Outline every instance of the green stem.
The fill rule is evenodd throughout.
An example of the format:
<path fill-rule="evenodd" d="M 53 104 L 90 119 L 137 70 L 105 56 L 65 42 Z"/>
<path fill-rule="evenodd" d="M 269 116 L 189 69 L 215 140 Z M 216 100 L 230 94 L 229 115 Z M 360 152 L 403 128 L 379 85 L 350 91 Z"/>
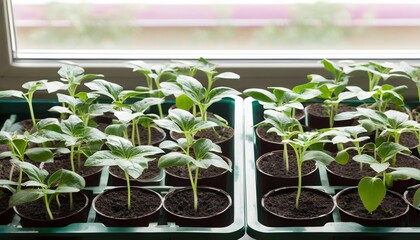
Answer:
<path fill-rule="evenodd" d="M 187 164 L 188 171 L 191 184 L 193 192 L 193 201 L 194 211 L 196 212 L 198 208 L 198 204 L 197 187 L 196 182 L 194 178 L 193 177 L 192 172 L 190 166 L 190 164 Z M 196 173 L 197 175 L 197 172 Z"/>
<path fill-rule="evenodd" d="M 151 129 L 152 129 L 150 125 L 147 127 L 148 131 L 148 145 L 151 145 L 152 139 L 152 134 Z"/>
<path fill-rule="evenodd" d="M 69 198 L 70 210 L 73 210 L 73 193 L 69 193 Z"/>
<path fill-rule="evenodd" d="M 137 139 L 138 145 L 142 145 L 141 144 L 140 132 L 139 127 L 137 123 L 135 127 L 136 129 Z"/>
<path fill-rule="evenodd" d="M 131 208 L 131 193 L 130 182 L 130 178 L 127 172 L 125 171 L 124 170 L 127 186 L 127 206 L 129 211 Z"/>
<path fill-rule="evenodd" d="M 61 207 L 61 204 L 59 199 L 59 195 L 57 194 L 55 194 L 55 196 L 56 202 L 59 208 Z"/>
<path fill-rule="evenodd" d="M 50 220 L 53 220 L 54 218 L 50 209 L 50 207 L 48 199 L 46 194 L 44 192 L 44 201 L 47 212 L 49 216 Z"/>
<path fill-rule="evenodd" d="M 135 146 L 136 146 L 135 140 L 136 132 L 135 120 L 133 118 L 132 123 L 132 128 L 131 137 L 131 141 L 134 147 Z"/>
<path fill-rule="evenodd" d="M 299 206 L 299 201 L 301 193 L 302 183 L 302 171 L 301 167 L 302 163 L 301 158 L 302 157 L 295 149 L 296 158 L 297 158 L 298 176 L 298 188 L 296 197 L 296 201 L 295 206 L 297 210 Z M 304 154 L 302 153 L 301 153 L 302 155 Z"/>
<path fill-rule="evenodd" d="M 75 172 L 74 159 L 74 146 L 73 144 L 70 148 L 70 157 L 71 169 L 74 173 Z"/>
<path fill-rule="evenodd" d="M 286 176 L 287 175 L 289 171 L 289 167 L 288 154 L 287 143 L 283 143 L 283 159 L 285 163 L 286 172 Z"/>
<path fill-rule="evenodd" d="M 207 114 L 204 106 L 200 104 L 201 105 L 198 105 L 202 120 L 203 121 L 207 121 Z"/>
<path fill-rule="evenodd" d="M 77 145 L 77 157 L 78 169 L 82 168 L 81 167 L 81 153 L 80 149 L 81 145 L 79 145 L 81 144 Z"/>
<path fill-rule="evenodd" d="M 33 97 L 33 93 L 29 93 L 28 96 L 24 95 L 23 95 L 26 100 L 28 104 L 29 109 L 32 122 L 33 126 L 31 130 L 32 133 L 32 131 L 37 129 L 35 117 L 32 103 Z"/>
<path fill-rule="evenodd" d="M 19 174 L 18 183 L 16 191 L 19 192 L 21 190 L 21 186 L 22 182 L 23 172 L 21 168 L 19 170 Z"/>

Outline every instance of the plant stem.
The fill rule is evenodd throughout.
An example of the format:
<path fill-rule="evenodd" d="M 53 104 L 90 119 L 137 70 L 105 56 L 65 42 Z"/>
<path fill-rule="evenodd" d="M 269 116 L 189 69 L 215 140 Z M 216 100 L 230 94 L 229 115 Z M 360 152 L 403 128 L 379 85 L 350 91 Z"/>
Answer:
<path fill-rule="evenodd" d="M 28 96 L 24 95 L 23 95 L 26 100 L 28 104 L 29 109 L 32 122 L 33 126 L 31 130 L 32 133 L 32 130 L 36 130 L 37 129 L 35 117 L 32 103 L 33 97 L 33 93 L 28 93 Z"/>
<path fill-rule="evenodd" d="M 137 123 L 135 127 L 136 129 L 137 139 L 138 145 L 141 145 L 141 141 L 139 127 Z"/>
<path fill-rule="evenodd" d="M 73 210 L 73 194 L 71 193 L 69 193 L 69 200 L 70 210 Z"/>
<path fill-rule="evenodd" d="M 127 185 L 127 205 L 129 211 L 131 208 L 131 197 L 130 178 L 127 172 L 125 170 L 124 172 L 125 176 Z"/>
<path fill-rule="evenodd" d="M 148 129 L 148 145 L 151 145 L 152 137 L 151 129 L 152 129 L 150 125 L 146 128 Z"/>
<path fill-rule="evenodd" d="M 194 211 L 196 212 L 198 208 L 197 186 L 196 183 L 195 179 L 194 179 L 191 171 L 190 164 L 187 164 L 188 171 L 191 184 L 193 192 L 193 201 Z M 197 175 L 197 172 L 196 173 Z"/>
<path fill-rule="evenodd" d="M 283 143 L 283 159 L 285 163 L 286 173 L 287 175 L 289 171 L 289 167 L 288 154 L 287 143 Z"/>
<path fill-rule="evenodd" d="M 55 197 L 57 204 L 60 209 L 61 205 L 59 198 L 59 195 L 57 194 L 56 193 Z"/>
<path fill-rule="evenodd" d="M 54 219 L 51 211 L 50 208 L 49 202 L 46 194 L 44 192 L 44 201 L 47 212 L 49 216 L 50 220 L 53 220 Z"/>
<path fill-rule="evenodd" d="M 81 145 L 79 145 L 81 144 L 77 145 L 77 157 L 78 169 L 82 168 L 81 167 L 81 154 L 80 149 Z"/>
<path fill-rule="evenodd" d="M 135 145 L 136 147 L 135 143 L 136 129 L 135 124 L 136 126 L 135 121 L 133 118 L 132 123 L 132 130 L 131 137 L 131 141 L 134 147 Z"/>
<path fill-rule="evenodd" d="M 302 163 L 299 159 L 297 163 L 298 171 L 298 189 L 296 197 L 296 201 L 295 206 L 297 210 L 299 206 L 299 201 L 301 193 L 302 183 L 302 171 L 301 167 Z"/>
<path fill-rule="evenodd" d="M 12 164 L 10 169 L 9 176 L 9 180 L 12 181 L 14 169 L 15 165 L 13 164 Z"/>
<path fill-rule="evenodd" d="M 19 170 L 19 176 L 18 183 L 16 191 L 19 192 L 21 190 L 21 186 L 22 182 L 23 172 L 21 168 Z"/>
<path fill-rule="evenodd" d="M 71 148 L 70 151 L 70 158 L 71 168 L 73 172 L 75 172 L 74 159 L 74 145 L 73 145 L 69 148 Z"/>

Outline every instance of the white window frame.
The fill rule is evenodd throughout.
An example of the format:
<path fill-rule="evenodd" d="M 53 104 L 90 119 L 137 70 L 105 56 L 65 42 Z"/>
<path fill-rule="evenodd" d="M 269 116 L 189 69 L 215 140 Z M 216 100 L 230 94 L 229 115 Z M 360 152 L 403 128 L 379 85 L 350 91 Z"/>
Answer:
<path fill-rule="evenodd" d="M 290 87 L 307 81 L 306 74 L 326 74 L 318 60 L 325 58 L 336 60 L 349 59 L 356 60 L 400 61 L 404 60 L 416 65 L 420 63 L 419 59 L 420 51 L 305 51 L 292 51 L 272 51 L 268 53 L 262 53 L 258 51 L 244 53 L 239 51 L 219 52 L 214 51 L 208 52 L 199 52 L 207 58 L 216 63 L 221 71 L 232 71 L 241 75 L 241 80 L 237 82 L 223 82 L 223 84 L 234 87 L 241 91 L 247 88 L 254 87 L 280 86 Z M 23 54 L 17 58 L 12 53 L 13 38 L 12 33 L 9 29 L 9 14 L 11 14 L 11 0 L 2 0 L 0 4 L 0 32 L 6 34 L 0 34 L 0 90 L 9 89 L 18 89 L 25 81 L 43 79 L 58 80 L 57 70 L 60 66 L 59 60 L 69 60 L 78 63 L 90 73 L 101 73 L 105 75 L 105 79 L 116 82 L 127 88 L 133 88 L 139 85 L 143 85 L 138 74 L 132 73 L 130 69 L 124 66 L 124 62 L 131 60 L 142 60 L 148 62 L 166 62 L 174 58 L 167 50 L 164 54 L 154 51 L 147 51 L 122 54 L 109 52 L 106 59 L 95 51 L 85 55 L 76 54 L 69 52 L 65 54 L 48 53 L 40 55 Z M 199 55 L 193 53 L 184 55 L 175 59 L 196 59 Z M 358 85 L 363 85 L 363 76 L 355 76 L 362 79 L 358 81 Z M 410 89 L 409 96 L 415 96 L 416 92 Z"/>

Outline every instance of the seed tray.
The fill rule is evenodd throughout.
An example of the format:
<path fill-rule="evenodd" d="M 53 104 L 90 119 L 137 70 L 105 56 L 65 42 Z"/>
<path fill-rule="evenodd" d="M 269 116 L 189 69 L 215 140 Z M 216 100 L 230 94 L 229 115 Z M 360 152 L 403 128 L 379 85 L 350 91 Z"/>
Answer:
<path fill-rule="evenodd" d="M 246 195 L 247 234 L 256 239 L 289 239 L 287 240 L 297 239 L 301 240 L 306 239 L 339 239 L 341 240 L 358 238 L 367 239 L 389 239 L 416 240 L 420 239 L 420 227 L 365 227 L 357 223 L 349 222 L 341 222 L 338 209 L 334 209 L 333 216 L 334 221 L 330 222 L 323 226 L 315 227 L 271 227 L 263 224 L 264 213 L 261 204 L 261 198 L 262 194 L 257 187 L 259 184 L 255 163 L 256 159 L 260 156 L 259 141 L 256 137 L 253 126 L 257 123 L 263 120 L 263 108 L 258 102 L 251 98 L 244 99 L 244 107 L 245 121 L 244 125 L 245 143 L 245 166 L 246 184 L 247 188 Z M 319 166 L 319 172 L 321 180 L 321 185 L 313 187 L 323 190 L 332 195 L 345 187 L 338 186 L 330 186 L 328 182 L 326 170 L 324 166 Z M 352 104 L 358 104 L 352 101 Z"/>
<path fill-rule="evenodd" d="M 231 224 L 225 227 L 180 227 L 172 222 L 167 222 L 165 213 L 163 207 L 160 212 L 159 221 L 150 223 L 148 227 L 106 227 L 101 223 L 95 222 L 96 213 L 91 207 L 86 222 L 71 224 L 65 227 L 39 228 L 24 228 L 19 225 L 19 218 L 16 214 L 11 224 L 5 225 L 0 225 L 0 239 L 43 239 L 47 238 L 56 239 L 68 238 L 87 239 L 175 239 L 232 239 L 238 239 L 245 234 L 244 194 L 243 143 L 243 121 L 241 117 L 234 117 L 243 115 L 243 100 L 239 97 L 232 97 L 213 104 L 209 110 L 225 118 L 235 130 L 234 139 L 231 145 L 231 149 L 234 149 L 229 156 L 233 162 L 233 171 L 229 178 L 228 182 L 227 191 L 232 198 L 233 204 L 232 209 Z M 19 100 L 2 100 L 0 103 L 0 122 L 8 118 L 10 114 L 16 114 L 19 119 L 24 119 L 28 117 L 27 111 L 26 102 Z M 41 100 L 34 103 L 36 117 L 48 117 L 53 115 L 45 111 L 52 106 L 57 105 L 57 101 L 47 100 Z M 95 196 L 105 190 L 113 187 L 107 185 L 108 181 L 108 167 L 105 167 L 102 173 L 99 186 L 84 188 Z M 143 187 L 154 190 L 163 195 L 177 188 L 164 185 L 163 179 L 158 186 L 145 186 Z M 163 106 L 164 112 L 175 103 L 172 101 L 167 101 Z"/>

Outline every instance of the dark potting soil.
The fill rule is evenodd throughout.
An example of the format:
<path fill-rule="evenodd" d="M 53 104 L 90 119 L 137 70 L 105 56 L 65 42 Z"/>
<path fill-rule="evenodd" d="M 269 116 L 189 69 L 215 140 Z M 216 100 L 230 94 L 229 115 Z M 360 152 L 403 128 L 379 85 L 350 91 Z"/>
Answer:
<path fill-rule="evenodd" d="M 69 194 L 61 194 L 59 197 L 61 207 L 58 207 L 56 200 L 54 198 L 50 203 L 50 208 L 54 218 L 66 217 L 78 211 L 83 208 L 86 204 L 86 200 L 85 196 L 80 193 L 73 193 L 73 208 L 74 209 L 70 210 Z M 32 202 L 22 205 L 17 206 L 18 211 L 22 214 L 29 218 L 41 220 L 50 220 L 42 197 L 36 201 Z"/>
<path fill-rule="evenodd" d="M 20 121 L 19 124 L 20 125 L 22 130 L 24 131 L 22 132 L 26 131 L 30 131 L 33 127 L 33 124 L 31 119 L 27 119 Z M 38 121 L 37 118 L 36 121 Z"/>
<path fill-rule="evenodd" d="M 192 190 L 182 191 L 178 192 L 165 200 L 165 207 L 174 214 L 191 217 L 200 217 L 211 216 L 219 213 L 226 209 L 229 205 L 229 199 L 223 194 L 219 192 L 203 189 L 198 189 L 198 207 L 197 211 L 194 211 L 193 202 L 193 195 Z"/>
<path fill-rule="evenodd" d="M 366 176 L 370 176 L 372 177 L 376 175 L 376 172 L 367 164 L 362 164 L 362 169 L 360 169 L 360 163 L 353 160 L 351 159 L 358 153 L 355 151 L 350 151 L 349 154 L 349 160 L 347 164 L 340 164 L 334 161 L 327 166 L 328 169 L 336 175 L 351 179 L 361 179 Z M 372 156 L 373 156 L 373 153 L 368 152 L 364 154 L 368 154 Z"/>
<path fill-rule="evenodd" d="M 292 154 L 289 154 L 289 170 L 290 171 L 286 172 L 285 164 L 283 158 L 283 151 L 273 152 L 269 153 L 263 158 L 257 163 L 259 163 L 258 167 L 264 172 L 270 175 L 278 177 L 296 177 L 298 176 L 296 155 Z M 311 160 L 309 161 L 305 161 L 302 165 L 302 175 L 306 175 L 313 171 L 316 167 L 315 161 Z"/>
<path fill-rule="evenodd" d="M 348 191 L 343 194 L 340 194 L 339 198 L 337 198 L 337 204 L 344 210 L 354 215 L 365 218 L 374 219 L 378 219 L 389 218 L 400 215 L 406 211 L 407 205 L 402 198 L 388 192 L 385 197 L 381 204 L 372 214 L 367 211 L 364 206 L 360 198 L 356 188 L 355 187 L 352 191 Z"/>
<path fill-rule="evenodd" d="M 42 168 L 46 170 L 51 174 L 60 169 L 64 169 L 71 170 L 71 165 L 70 160 L 68 155 L 64 155 L 62 156 L 55 157 L 55 158 L 54 162 L 44 163 L 42 167 Z M 87 160 L 83 157 L 82 156 L 80 163 L 80 168 L 78 165 L 77 157 L 76 155 L 74 161 L 75 169 L 76 173 L 77 173 L 83 177 L 89 176 L 96 173 L 102 169 L 102 167 L 94 166 L 84 166 L 85 160 Z"/>
<path fill-rule="evenodd" d="M 308 114 L 310 114 L 319 117 L 323 117 L 327 118 L 329 117 L 326 109 L 323 104 L 319 103 L 313 103 L 315 104 L 311 104 L 310 107 L 307 108 Z M 356 111 L 356 108 L 352 106 L 350 106 L 343 104 L 339 104 L 338 111 L 338 113 L 345 112 L 349 112 Z"/>
<path fill-rule="evenodd" d="M 417 189 L 420 188 L 420 185 L 419 185 L 416 187 L 408 189 L 407 196 L 406 194 L 406 199 L 411 203 L 413 203 L 414 195 Z"/>
<path fill-rule="evenodd" d="M 161 203 L 161 199 L 153 193 L 139 189 L 131 189 L 131 208 L 132 209 L 128 210 L 127 205 L 127 189 L 123 188 L 123 189 L 116 191 L 111 191 L 107 192 L 99 198 L 97 198 L 95 205 L 97 210 L 103 214 L 109 216 L 119 218 L 134 218 L 143 216 L 149 214 L 153 212 L 159 207 Z"/>
<path fill-rule="evenodd" d="M 227 171 L 227 170 L 220 168 L 219 168 L 212 166 L 208 167 L 210 168 L 204 169 L 200 169 L 198 174 L 198 178 L 200 179 L 205 178 L 217 176 Z M 189 178 L 189 174 L 187 166 L 173 166 L 175 167 L 170 167 L 166 168 L 166 172 L 167 171 L 173 175 L 183 178 Z"/>
<path fill-rule="evenodd" d="M 5 210 L 9 209 L 9 200 L 12 194 L 11 192 L 4 189 L 0 189 L 0 213 L 4 212 Z"/>
<path fill-rule="evenodd" d="M 418 158 L 411 155 L 405 154 L 399 154 L 397 155 L 396 166 L 394 167 L 410 167 L 418 169 L 420 169 L 420 161 Z"/>
<path fill-rule="evenodd" d="M 160 172 L 160 170 L 157 165 L 158 161 L 156 160 L 154 160 L 148 163 L 148 168 L 144 170 L 140 177 L 136 179 L 141 180 L 148 179 L 152 179 L 158 176 Z M 125 179 L 125 175 L 123 170 L 117 166 L 111 166 L 109 169 L 110 172 L 122 179 Z M 130 179 L 134 180 L 131 178 L 130 178 Z"/>
<path fill-rule="evenodd" d="M 195 139 L 206 138 L 216 143 L 219 143 L 224 141 L 230 138 L 234 135 L 234 129 L 231 127 L 225 127 L 215 126 L 217 127 L 205 129 L 199 132 L 195 135 Z M 173 132 L 172 131 L 171 136 L 175 139 L 183 138 L 185 136 L 182 134 L 174 132 Z"/>
<path fill-rule="evenodd" d="M 410 149 L 416 148 L 419 142 L 417 137 L 416 134 L 409 132 L 405 132 L 401 134 L 400 139 L 400 144 Z"/>
<path fill-rule="evenodd" d="M 305 189 L 302 189 L 301 195 L 299 201 L 299 206 L 297 210 L 295 205 L 296 201 L 297 189 L 292 191 L 278 191 L 274 193 L 267 196 L 264 202 L 266 208 L 272 212 L 276 214 L 284 217 L 301 219 L 304 218 L 311 218 L 323 215 L 329 213 L 332 209 L 334 205 L 333 201 L 329 198 L 323 194 L 313 191 Z"/>
<path fill-rule="evenodd" d="M 0 152 L 10 151 L 10 148 L 8 144 L 0 144 Z"/>

